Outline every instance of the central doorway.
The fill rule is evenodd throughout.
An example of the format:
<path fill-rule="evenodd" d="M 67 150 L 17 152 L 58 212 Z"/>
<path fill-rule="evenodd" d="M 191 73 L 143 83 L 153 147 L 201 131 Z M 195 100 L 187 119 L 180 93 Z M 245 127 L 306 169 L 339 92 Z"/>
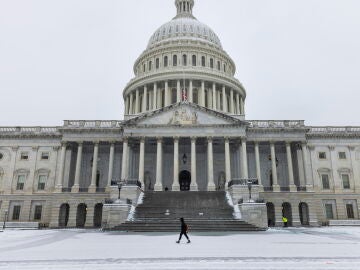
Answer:
<path fill-rule="evenodd" d="M 190 191 L 191 177 L 191 173 L 188 171 L 185 170 L 180 172 L 179 177 L 180 191 Z"/>

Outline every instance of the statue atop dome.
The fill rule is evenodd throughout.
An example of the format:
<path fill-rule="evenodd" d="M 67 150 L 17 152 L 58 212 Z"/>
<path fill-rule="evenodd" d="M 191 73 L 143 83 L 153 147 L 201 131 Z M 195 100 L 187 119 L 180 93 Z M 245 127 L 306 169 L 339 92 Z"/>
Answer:
<path fill-rule="evenodd" d="M 194 4 L 194 0 L 176 0 L 175 3 L 177 10 L 177 15 L 175 18 L 183 17 L 187 17 L 194 18 L 193 14 L 192 16 L 192 11 Z"/>

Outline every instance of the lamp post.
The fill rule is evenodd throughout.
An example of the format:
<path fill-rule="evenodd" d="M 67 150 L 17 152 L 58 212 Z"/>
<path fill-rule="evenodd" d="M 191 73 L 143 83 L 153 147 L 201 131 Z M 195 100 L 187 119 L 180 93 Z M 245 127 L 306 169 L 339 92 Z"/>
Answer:
<path fill-rule="evenodd" d="M 117 184 L 119 193 L 118 194 L 118 200 L 116 201 L 120 202 L 120 194 L 122 187 L 126 182 L 127 181 L 123 179 L 117 182 Z"/>
<path fill-rule="evenodd" d="M 7 209 L 6 211 L 5 209 L 4 215 L 3 230 L 5 230 L 6 224 L 8 213 Z"/>

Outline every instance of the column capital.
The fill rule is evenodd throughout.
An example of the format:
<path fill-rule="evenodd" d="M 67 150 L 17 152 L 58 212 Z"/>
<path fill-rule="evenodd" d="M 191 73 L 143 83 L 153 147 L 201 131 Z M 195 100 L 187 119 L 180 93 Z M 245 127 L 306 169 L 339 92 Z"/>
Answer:
<path fill-rule="evenodd" d="M 141 137 L 139 138 L 141 143 L 145 143 L 145 139 L 147 139 L 145 137 Z"/>
<path fill-rule="evenodd" d="M 254 145 L 257 146 L 259 146 L 260 145 L 260 141 L 254 141 Z"/>
<path fill-rule="evenodd" d="M 271 140 L 270 142 L 269 140 L 270 145 L 273 146 L 275 145 L 276 141 Z"/>
<path fill-rule="evenodd" d="M 93 141 L 94 146 L 99 146 L 100 142 L 101 141 Z"/>
<path fill-rule="evenodd" d="M 287 146 L 291 146 L 292 141 L 285 141 L 285 145 Z"/>
<path fill-rule="evenodd" d="M 61 147 L 67 147 L 68 143 L 68 141 L 61 141 L 60 144 L 61 142 Z"/>
<path fill-rule="evenodd" d="M 348 149 L 351 151 L 353 151 L 357 148 L 354 146 L 348 146 Z"/>
<path fill-rule="evenodd" d="M 194 137 L 190 137 L 191 141 L 192 142 L 196 142 L 197 138 L 198 137 L 192 136 Z"/>
<path fill-rule="evenodd" d="M 156 139 L 158 143 L 162 143 L 163 141 L 163 137 L 156 137 Z"/>
<path fill-rule="evenodd" d="M 32 150 L 34 151 L 38 151 L 39 147 L 40 146 L 32 146 Z"/>
<path fill-rule="evenodd" d="M 213 137 L 207 137 L 207 139 L 208 143 L 212 143 L 213 141 Z"/>
<path fill-rule="evenodd" d="M 60 148 L 60 146 L 54 146 L 53 149 L 53 151 L 58 151 Z"/>
<path fill-rule="evenodd" d="M 115 140 L 110 140 L 107 142 L 111 145 L 114 145 L 119 141 Z"/>
<path fill-rule="evenodd" d="M 225 143 L 229 143 L 230 139 L 229 137 L 224 137 L 224 139 Z"/>
<path fill-rule="evenodd" d="M 328 147 L 330 151 L 333 151 L 335 148 L 335 146 L 333 145 L 329 145 Z"/>
<path fill-rule="evenodd" d="M 125 136 L 127 137 L 123 137 L 123 142 L 124 142 L 128 143 L 129 139 L 129 137 Z"/>
<path fill-rule="evenodd" d="M 174 137 L 173 138 L 174 142 L 178 142 L 180 138 L 181 137 L 176 136 Z"/>
<path fill-rule="evenodd" d="M 75 143 L 77 143 L 79 147 L 81 144 L 81 147 L 84 143 L 84 141 L 78 141 Z"/>

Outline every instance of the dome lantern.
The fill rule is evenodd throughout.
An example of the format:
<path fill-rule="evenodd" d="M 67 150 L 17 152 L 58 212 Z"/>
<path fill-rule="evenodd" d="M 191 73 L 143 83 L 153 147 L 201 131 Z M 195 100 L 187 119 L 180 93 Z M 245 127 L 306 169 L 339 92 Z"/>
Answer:
<path fill-rule="evenodd" d="M 176 18 L 183 17 L 189 17 L 193 18 L 192 11 L 194 4 L 194 0 L 176 0 L 175 3 L 177 10 L 177 14 Z"/>

